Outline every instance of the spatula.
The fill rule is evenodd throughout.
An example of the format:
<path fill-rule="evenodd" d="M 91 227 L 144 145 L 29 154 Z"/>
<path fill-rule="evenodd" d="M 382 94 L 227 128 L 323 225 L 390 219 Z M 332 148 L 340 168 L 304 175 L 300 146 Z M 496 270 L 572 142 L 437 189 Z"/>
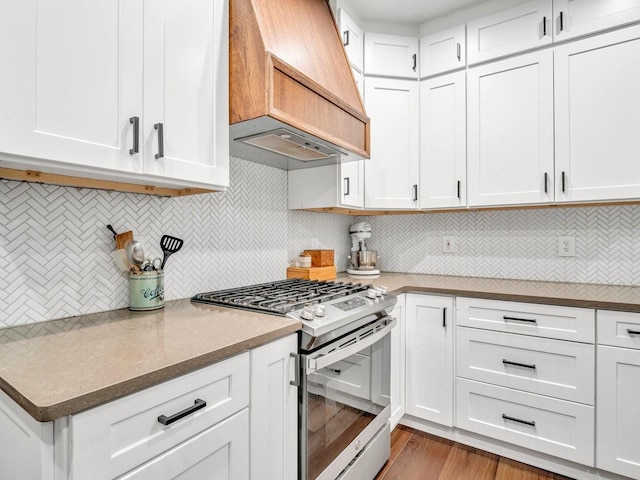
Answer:
<path fill-rule="evenodd" d="M 167 235 L 163 235 L 161 238 L 160 245 L 164 254 L 160 269 L 163 270 L 166 262 L 170 255 L 177 252 L 182 248 L 184 241 L 179 238 Z"/>

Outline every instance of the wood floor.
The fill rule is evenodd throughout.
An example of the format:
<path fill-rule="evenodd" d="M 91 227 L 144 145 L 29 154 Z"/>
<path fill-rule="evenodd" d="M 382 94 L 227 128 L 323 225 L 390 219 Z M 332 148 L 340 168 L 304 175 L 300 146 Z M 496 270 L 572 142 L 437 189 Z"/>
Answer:
<path fill-rule="evenodd" d="M 424 433 L 399 425 L 392 433 L 390 459 L 375 480 L 544 480 L 571 480 L 566 477 L 548 472 L 489 453 Z"/>

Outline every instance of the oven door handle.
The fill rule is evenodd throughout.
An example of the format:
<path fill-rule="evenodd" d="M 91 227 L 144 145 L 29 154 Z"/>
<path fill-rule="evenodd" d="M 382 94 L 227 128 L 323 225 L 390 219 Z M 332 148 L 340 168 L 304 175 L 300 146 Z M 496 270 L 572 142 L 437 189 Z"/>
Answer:
<path fill-rule="evenodd" d="M 397 322 L 396 318 L 392 317 L 386 317 L 387 322 L 384 328 L 373 334 L 355 343 L 331 353 L 312 358 L 307 359 L 306 373 L 309 374 L 333 364 L 339 361 L 349 357 L 374 344 L 386 336 L 395 326 Z"/>

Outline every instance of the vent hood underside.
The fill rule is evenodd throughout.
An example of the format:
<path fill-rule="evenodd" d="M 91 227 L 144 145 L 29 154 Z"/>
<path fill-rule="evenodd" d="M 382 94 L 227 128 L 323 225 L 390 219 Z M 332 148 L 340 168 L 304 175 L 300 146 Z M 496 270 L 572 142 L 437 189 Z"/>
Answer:
<path fill-rule="evenodd" d="M 230 118 L 231 154 L 254 161 L 288 169 L 302 168 L 330 163 L 369 158 L 369 123 L 349 65 L 333 15 L 326 0 L 230 0 Z"/>

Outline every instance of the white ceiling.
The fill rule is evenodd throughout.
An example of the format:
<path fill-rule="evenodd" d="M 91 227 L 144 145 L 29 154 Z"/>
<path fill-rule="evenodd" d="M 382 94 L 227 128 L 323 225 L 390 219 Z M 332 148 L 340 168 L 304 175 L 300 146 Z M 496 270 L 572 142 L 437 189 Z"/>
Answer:
<path fill-rule="evenodd" d="M 482 3 L 487 0 L 349 0 L 362 20 L 373 21 L 399 22 L 404 23 L 421 23 L 450 13 L 463 8 Z"/>

